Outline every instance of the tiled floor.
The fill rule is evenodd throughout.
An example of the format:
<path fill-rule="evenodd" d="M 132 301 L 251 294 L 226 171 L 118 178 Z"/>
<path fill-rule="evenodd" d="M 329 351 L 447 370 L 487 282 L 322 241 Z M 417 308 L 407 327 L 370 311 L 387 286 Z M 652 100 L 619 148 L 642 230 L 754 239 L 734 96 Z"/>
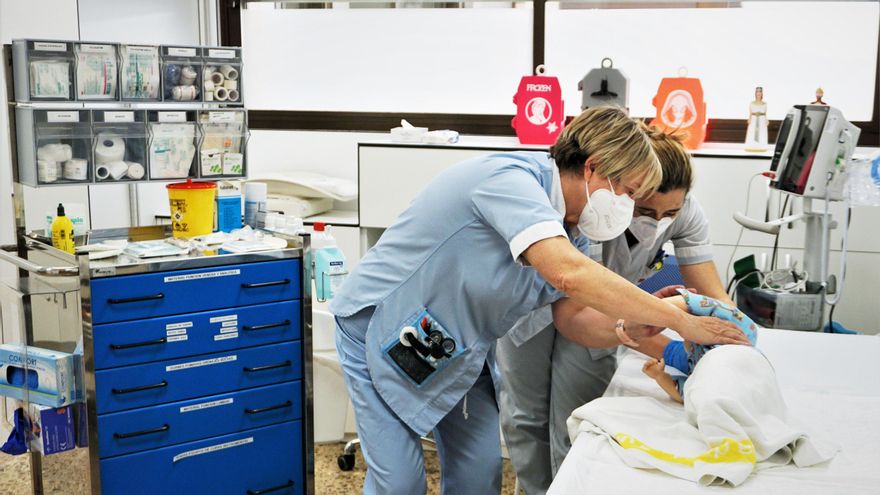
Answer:
<path fill-rule="evenodd" d="M 360 493 L 365 473 L 365 464 L 359 450 L 356 457 L 356 464 L 354 470 L 347 472 L 340 470 L 337 465 L 337 456 L 342 452 L 344 443 L 316 445 L 316 493 L 320 495 L 348 495 Z M 45 476 L 44 485 L 47 495 L 71 495 L 82 493 L 80 487 L 88 466 L 85 448 L 45 457 Z M 30 495 L 30 481 L 27 455 L 13 457 L 0 453 L 0 495 Z M 439 470 L 436 452 L 426 452 L 425 456 L 429 494 L 439 494 Z M 509 462 L 504 460 L 503 495 L 512 495 L 514 490 L 514 476 Z"/>

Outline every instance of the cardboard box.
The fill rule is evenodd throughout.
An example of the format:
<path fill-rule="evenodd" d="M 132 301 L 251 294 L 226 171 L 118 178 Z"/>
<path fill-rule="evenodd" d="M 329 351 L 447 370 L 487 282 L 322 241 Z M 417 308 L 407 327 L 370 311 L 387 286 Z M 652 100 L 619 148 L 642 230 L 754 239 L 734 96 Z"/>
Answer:
<path fill-rule="evenodd" d="M 32 403 L 29 408 L 29 415 L 31 422 L 31 427 L 28 438 L 29 447 L 33 451 L 37 451 L 44 455 L 49 455 L 75 449 L 75 435 L 73 415 L 73 407 L 52 408 Z"/>
<path fill-rule="evenodd" d="M 76 398 L 75 367 L 72 354 L 27 346 L 26 352 L 22 345 L 10 344 L 0 344 L 0 394 L 23 401 L 27 395 L 28 402 L 51 407 L 60 407 L 73 403 Z"/>

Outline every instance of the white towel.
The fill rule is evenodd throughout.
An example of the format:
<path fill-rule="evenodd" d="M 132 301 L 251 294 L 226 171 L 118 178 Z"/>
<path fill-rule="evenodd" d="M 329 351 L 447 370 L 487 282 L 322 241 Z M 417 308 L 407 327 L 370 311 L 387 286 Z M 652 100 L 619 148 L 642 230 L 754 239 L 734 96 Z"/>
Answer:
<path fill-rule="evenodd" d="M 575 410 L 568 420 L 569 433 L 573 441 L 580 432 L 587 431 L 605 436 L 622 460 L 631 467 L 659 470 L 704 485 L 729 484 L 736 486 L 744 482 L 753 471 L 793 463 L 801 468 L 830 460 L 838 452 L 838 447 L 813 439 L 789 417 L 771 365 L 761 353 L 747 346 L 726 345 L 710 350 L 698 363 L 684 387 L 684 407 L 675 403 L 647 397 L 605 397 L 597 399 Z"/>

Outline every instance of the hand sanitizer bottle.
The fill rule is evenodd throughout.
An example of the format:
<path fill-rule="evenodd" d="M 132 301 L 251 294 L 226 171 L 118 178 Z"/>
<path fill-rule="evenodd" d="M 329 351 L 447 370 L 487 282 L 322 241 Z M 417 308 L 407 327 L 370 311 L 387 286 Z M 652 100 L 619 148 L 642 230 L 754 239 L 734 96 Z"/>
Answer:
<path fill-rule="evenodd" d="M 330 226 L 317 221 L 314 225 L 314 233 L 312 237 L 312 257 L 314 261 L 314 271 L 317 300 L 322 301 L 331 299 L 347 275 L 346 261 L 345 257 L 337 245 L 335 240 L 330 232 Z"/>

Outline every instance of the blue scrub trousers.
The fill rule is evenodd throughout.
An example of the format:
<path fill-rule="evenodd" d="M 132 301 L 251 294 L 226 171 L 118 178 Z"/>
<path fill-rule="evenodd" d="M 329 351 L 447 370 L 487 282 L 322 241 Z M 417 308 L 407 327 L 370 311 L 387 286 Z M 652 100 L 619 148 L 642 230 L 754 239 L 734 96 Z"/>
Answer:
<path fill-rule="evenodd" d="M 374 308 L 367 308 L 350 317 L 337 319 L 336 345 L 348 390 L 356 413 L 357 432 L 361 441 L 361 448 L 368 467 L 363 492 L 368 495 L 413 495 L 426 493 L 426 477 L 420 436 L 406 425 L 384 401 L 373 386 L 366 359 L 365 335 Z M 440 461 L 442 494 L 487 495 L 500 493 L 502 469 L 502 461 L 500 449 L 499 414 L 493 383 L 486 366 L 469 392 L 437 425 L 433 432 Z"/>

